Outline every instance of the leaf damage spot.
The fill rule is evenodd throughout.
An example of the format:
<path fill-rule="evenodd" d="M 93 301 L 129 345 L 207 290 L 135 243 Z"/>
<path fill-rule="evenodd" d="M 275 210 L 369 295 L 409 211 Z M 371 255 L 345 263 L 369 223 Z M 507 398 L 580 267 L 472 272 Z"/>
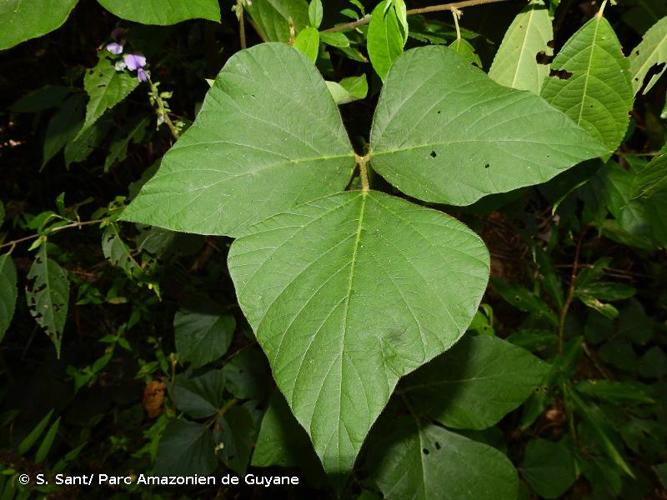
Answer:
<path fill-rule="evenodd" d="M 562 80 L 566 80 L 570 79 L 573 75 L 573 73 L 563 69 L 558 70 L 556 69 L 551 69 L 549 75 L 550 77 L 554 77 Z"/>

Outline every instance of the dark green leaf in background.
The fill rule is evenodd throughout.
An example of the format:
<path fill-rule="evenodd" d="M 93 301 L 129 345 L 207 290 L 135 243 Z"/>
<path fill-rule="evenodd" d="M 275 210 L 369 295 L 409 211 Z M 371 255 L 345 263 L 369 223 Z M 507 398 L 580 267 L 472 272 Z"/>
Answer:
<path fill-rule="evenodd" d="M 484 429 L 495 424 L 509 412 L 518 407 L 535 389 L 543 381 L 549 370 L 549 366 L 525 350 L 497 338 L 485 336 L 472 337 L 466 336 L 447 352 L 407 377 L 401 385 L 401 391 L 410 401 L 411 406 L 418 412 L 429 416 L 450 427 L 466 429 Z"/>
<path fill-rule="evenodd" d="M 226 353 L 232 341 L 236 325 L 235 319 L 229 315 L 221 315 L 184 310 L 177 312 L 174 319 L 175 345 L 181 362 L 190 362 L 195 369 L 218 359 Z"/>
<path fill-rule="evenodd" d="M 208 474 L 214 471 L 217 465 L 217 459 L 214 452 L 214 442 L 211 432 L 206 425 L 187 421 L 173 419 L 166 427 L 159 445 L 154 471 L 158 475 L 181 475 Z"/>
<path fill-rule="evenodd" d="M 9 254 L 0 255 L 0 341 L 2 340 L 11 322 L 13 316 L 17 298 L 17 281 L 16 270 L 12 259 Z"/>
<path fill-rule="evenodd" d="M 474 441 L 436 425 L 420 424 L 411 417 L 395 417 L 381 421 L 383 425 L 372 435 L 378 439 L 370 441 L 374 446 L 370 447 L 368 461 L 372 476 L 386 499 L 402 500 L 407 498 L 425 500 L 437 499 L 450 500 L 470 499 L 479 500 L 513 500 L 517 498 L 518 483 L 516 471 L 507 457 L 493 447 Z"/>
<path fill-rule="evenodd" d="M 520 470 L 522 475 L 536 493 L 543 498 L 557 498 L 567 491 L 574 482 L 576 478 L 574 457 L 568 443 L 564 441 L 555 442 L 543 439 L 534 439 L 527 444 L 523 461 Z"/>

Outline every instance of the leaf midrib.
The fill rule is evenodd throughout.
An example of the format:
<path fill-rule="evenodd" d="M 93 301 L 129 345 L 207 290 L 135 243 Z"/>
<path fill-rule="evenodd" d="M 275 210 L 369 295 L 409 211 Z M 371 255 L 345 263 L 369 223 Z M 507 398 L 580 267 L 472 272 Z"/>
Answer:
<path fill-rule="evenodd" d="M 580 126 L 582 120 L 584 107 L 584 103 L 587 98 L 587 94 L 592 65 L 593 58 L 597 42 L 598 31 L 602 18 L 598 15 L 596 18 L 595 26 L 587 68 L 586 70 L 582 98 L 580 102 L 580 106 L 579 115 L 576 123 Z"/>

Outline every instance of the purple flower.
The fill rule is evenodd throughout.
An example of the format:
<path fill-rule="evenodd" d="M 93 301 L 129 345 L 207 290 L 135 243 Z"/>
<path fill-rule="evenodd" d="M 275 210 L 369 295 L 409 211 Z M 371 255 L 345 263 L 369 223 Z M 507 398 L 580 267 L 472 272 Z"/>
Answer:
<path fill-rule="evenodd" d="M 150 77 L 150 73 L 149 71 L 145 71 L 141 68 L 137 68 L 137 77 L 140 82 L 144 82 L 148 80 Z"/>
<path fill-rule="evenodd" d="M 126 66 L 130 71 L 134 71 L 143 68 L 146 64 L 146 59 L 144 56 L 137 54 L 127 54 L 123 56 L 124 63 L 125 61 Z"/>
<path fill-rule="evenodd" d="M 115 42 L 113 42 L 106 45 L 106 50 L 111 53 L 115 55 L 120 55 L 123 51 L 123 45 Z"/>

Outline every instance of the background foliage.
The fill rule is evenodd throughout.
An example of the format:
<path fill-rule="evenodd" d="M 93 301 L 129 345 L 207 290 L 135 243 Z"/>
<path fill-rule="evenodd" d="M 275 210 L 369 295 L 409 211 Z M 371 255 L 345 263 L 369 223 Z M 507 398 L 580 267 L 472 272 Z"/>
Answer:
<path fill-rule="evenodd" d="M 663 498 L 667 496 L 666 332 L 667 160 L 665 156 L 667 29 L 665 2 L 627 0 L 611 5 L 573 0 L 524 2 L 480 0 L 440 5 L 399 0 L 381 2 L 280 0 L 224 1 L 10 0 L 0 4 L 0 362 L 4 382 L 0 397 L 0 490 L 3 498 L 86 495 L 104 497 L 263 496 L 263 487 L 86 489 L 79 486 L 18 486 L 16 473 L 297 474 L 302 480 L 299 488 L 276 487 L 269 492 L 292 497 L 401 498 Z M 343 347 L 307 343 L 312 324 L 324 324 L 347 292 Z M 350 350 L 354 355 L 339 370 L 366 369 L 335 388 L 325 369 Z M 362 268 L 355 288 L 339 270 Z M 356 333 L 376 329 L 379 347 Z M 304 219 L 323 221 L 303 237 Z M 407 315 L 417 326 L 396 328 Z M 476 311 L 490 267 L 491 280 Z M 280 303 L 277 288 L 292 288 Z"/>

